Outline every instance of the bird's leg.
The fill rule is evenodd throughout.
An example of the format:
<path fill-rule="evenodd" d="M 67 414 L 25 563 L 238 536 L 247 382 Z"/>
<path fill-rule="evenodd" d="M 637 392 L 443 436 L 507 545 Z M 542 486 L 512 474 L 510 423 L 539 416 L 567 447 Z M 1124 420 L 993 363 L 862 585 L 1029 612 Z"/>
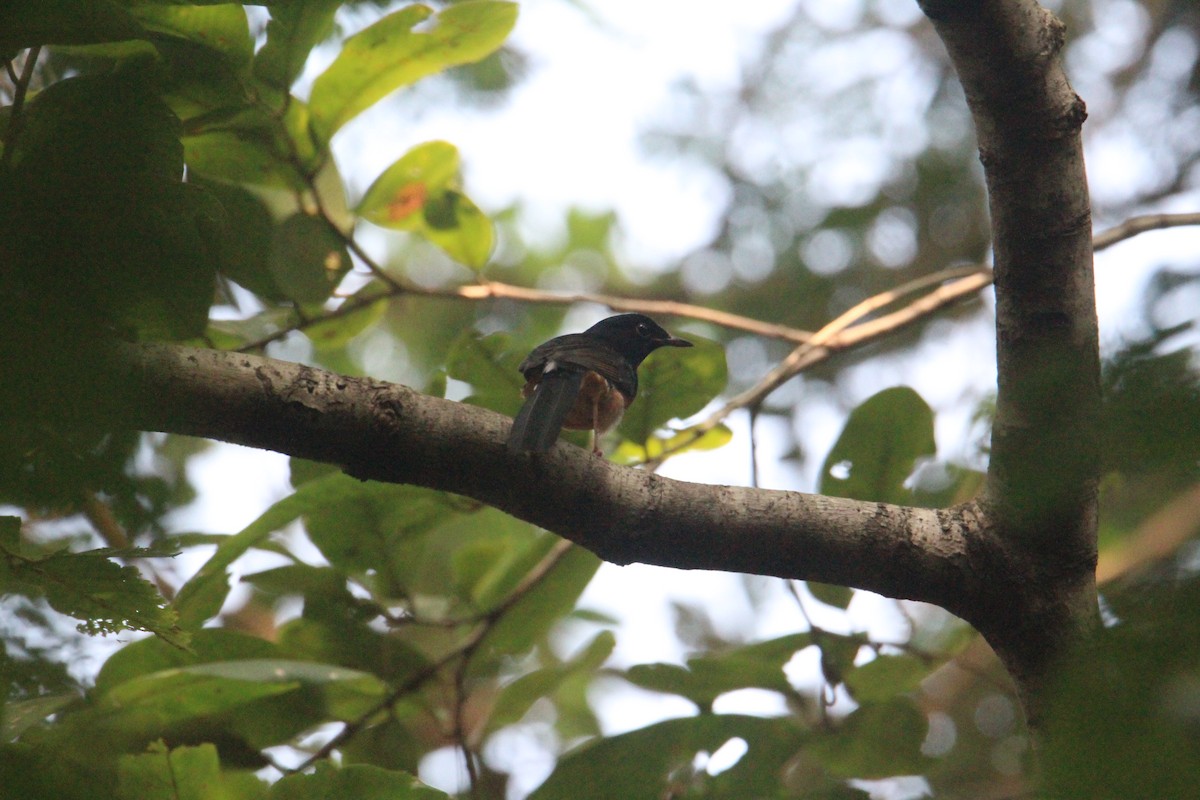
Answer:
<path fill-rule="evenodd" d="M 592 452 L 594 456 L 602 457 L 603 453 L 599 447 L 600 429 L 601 425 L 600 420 L 600 409 L 602 393 L 597 395 L 593 402 L 592 446 Z"/>

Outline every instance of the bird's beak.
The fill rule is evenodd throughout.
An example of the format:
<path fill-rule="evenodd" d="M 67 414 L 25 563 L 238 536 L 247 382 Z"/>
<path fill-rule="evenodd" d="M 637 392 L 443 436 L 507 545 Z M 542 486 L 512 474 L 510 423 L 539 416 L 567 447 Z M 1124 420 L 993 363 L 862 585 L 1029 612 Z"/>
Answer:
<path fill-rule="evenodd" d="M 662 345 L 676 347 L 692 347 L 693 345 L 691 342 L 680 338 L 676 338 L 672 337 L 662 342 Z"/>

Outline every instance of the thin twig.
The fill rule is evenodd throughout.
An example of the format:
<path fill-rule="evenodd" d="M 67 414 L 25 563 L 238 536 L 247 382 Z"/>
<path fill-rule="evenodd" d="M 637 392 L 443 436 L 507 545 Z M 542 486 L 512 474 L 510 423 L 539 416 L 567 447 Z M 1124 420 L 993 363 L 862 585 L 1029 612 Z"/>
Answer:
<path fill-rule="evenodd" d="M 603 305 L 617 311 L 632 312 L 681 317 L 705 322 L 766 337 L 799 343 L 808 341 L 812 333 L 784 325 L 763 322 L 732 313 L 676 301 L 631 298 L 595 293 L 553 293 L 497 282 L 487 281 L 482 283 L 446 289 L 423 290 L 425 294 L 474 300 L 493 298 L 515 299 L 530 302 L 557 304 L 569 304 L 585 302 Z"/>
<path fill-rule="evenodd" d="M 618 311 L 673 316 L 711 323 L 725 328 L 795 343 L 806 342 L 812 333 L 783 325 L 766 323 L 736 314 L 675 301 L 630 298 L 590 293 L 558 293 L 526 288 L 496 281 L 482 281 L 476 284 L 439 288 L 403 285 L 392 279 L 388 286 L 370 294 L 353 298 L 325 313 L 279 330 L 238 348 L 237 352 L 253 352 L 294 332 L 353 313 L 379 300 L 405 295 L 479 301 L 487 299 L 513 299 L 532 303 L 566 305 L 585 302 L 603 305 Z M 354 239 L 346 238 L 348 248 Z"/>
<path fill-rule="evenodd" d="M 1093 251 L 1099 251 L 1144 232 L 1175 227 L 1200 225 L 1200 213 L 1182 213 L 1174 214 L 1160 213 L 1132 217 L 1105 231 L 1094 236 L 1093 241 Z"/>
<path fill-rule="evenodd" d="M 106 503 L 92 491 L 85 491 L 81 498 L 82 511 L 89 521 L 108 547 L 120 549 L 128 547 L 130 543 L 128 535 L 117 519 L 110 505 Z"/>
<path fill-rule="evenodd" d="M 683 437 L 671 448 L 644 464 L 654 469 L 670 454 L 685 449 L 736 411 L 743 408 L 756 408 L 774 391 L 794 376 L 826 360 L 835 353 L 862 346 L 924 318 L 944 307 L 976 292 L 992 282 L 992 273 L 987 267 L 973 266 L 942 271 L 916 280 L 866 299 L 844 313 L 813 334 L 809 341 L 797 347 L 753 386 L 732 398 L 701 422 L 688 428 L 689 436 Z M 902 308 L 867 322 L 857 322 L 868 315 L 906 295 L 947 279 L 952 279 Z"/>
<path fill-rule="evenodd" d="M 466 769 L 471 797 L 477 797 L 479 788 L 477 770 L 465 723 L 465 708 L 467 700 L 466 681 L 466 675 L 474 647 L 468 652 L 464 651 L 455 673 L 455 705 L 453 717 L 453 738 L 458 744 L 463 756 Z"/>
<path fill-rule="evenodd" d="M 19 77 L 14 77 L 14 94 L 9 116 L 9 124 L 4 136 L 5 142 L 3 151 L 0 157 L 0 166 L 6 169 L 10 166 L 18 135 L 23 124 L 22 112 L 28 88 L 32 80 L 34 70 L 40 54 L 41 45 L 30 47 L 26 55 L 22 71 Z M 14 73 L 11 62 L 7 62 L 10 76 Z"/>

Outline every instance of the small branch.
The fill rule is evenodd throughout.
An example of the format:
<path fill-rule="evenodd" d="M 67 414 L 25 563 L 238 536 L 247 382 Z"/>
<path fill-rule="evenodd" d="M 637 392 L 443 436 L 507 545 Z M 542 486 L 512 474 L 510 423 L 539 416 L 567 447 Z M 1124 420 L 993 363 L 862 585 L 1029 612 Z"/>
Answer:
<path fill-rule="evenodd" d="M 108 504 L 102 501 L 95 493 L 87 491 L 82 498 L 82 509 L 84 514 L 108 547 L 119 549 L 128 547 L 130 543 L 128 536 Z"/>
<path fill-rule="evenodd" d="M 457 742 L 463 757 L 467 773 L 471 797 L 478 797 L 478 773 L 473 750 L 470 743 L 465 721 L 465 715 L 467 699 L 466 675 L 474 647 L 481 639 L 475 641 L 470 651 L 464 651 L 455 672 L 454 679 L 454 705 L 452 738 Z"/>
<path fill-rule="evenodd" d="M 3 152 L 0 156 L 0 168 L 8 169 L 11 164 L 12 154 L 15 149 L 17 138 L 23 125 L 23 109 L 27 92 L 41 51 L 41 45 L 32 47 L 27 51 L 22 71 L 19 77 L 13 77 L 14 85 L 14 91 L 13 102 L 10 109 L 8 129 L 5 131 Z M 10 76 L 15 75 L 11 62 L 7 62 L 7 68 Z"/>
<path fill-rule="evenodd" d="M 794 342 L 806 342 L 811 333 L 779 324 L 761 322 L 748 317 L 676 301 L 631 298 L 591 293 L 555 293 L 493 281 L 443 288 L 428 288 L 401 284 L 392 279 L 388 287 L 373 293 L 345 301 L 335 309 L 275 332 L 238 348 L 236 352 L 254 352 L 292 333 L 322 322 L 342 317 L 362 309 L 377 301 L 404 295 L 480 301 L 490 299 L 513 299 L 531 303 L 566 305 L 583 302 L 599 304 L 621 312 L 636 312 L 693 319 L 770 338 Z M 354 240 L 347 237 L 347 247 Z"/>
<path fill-rule="evenodd" d="M 1098 251 L 1106 248 L 1145 232 L 1175 227 L 1200 225 L 1200 213 L 1185 213 L 1171 214 L 1164 213 L 1144 215 L 1132 217 L 1109 229 L 1093 237 L 1093 250 Z"/>
<path fill-rule="evenodd" d="M 515 299 L 529 302 L 559 304 L 563 305 L 584 302 L 607 306 L 615 311 L 682 317 L 710 323 L 734 330 L 739 330 L 769 338 L 795 342 L 806 342 L 811 333 L 779 324 L 763 322 L 736 314 L 675 301 L 631 298 L 592 293 L 553 293 L 491 281 L 443 290 L 425 290 L 428 295 L 452 297 L 474 300 L 493 298 Z"/>
<path fill-rule="evenodd" d="M 916 322 L 965 297 L 971 296 L 992 282 L 992 273 L 985 267 L 974 266 L 943 271 L 913 281 L 865 300 L 847 311 L 812 335 L 808 342 L 800 345 L 753 386 L 732 398 L 701 422 L 689 428 L 690 435 L 655 459 L 645 462 L 649 466 L 654 467 L 671 454 L 687 447 L 721 423 L 733 413 L 742 408 L 756 408 L 774 391 L 796 375 L 826 360 L 835 353 L 863 346 Z M 952 278 L 952 283 L 942 285 L 903 308 L 869 321 L 856 324 L 858 320 L 912 292 Z"/>
<path fill-rule="evenodd" d="M 864 344 L 930 315 L 941 308 L 990 284 L 992 279 L 990 269 L 977 267 L 939 272 L 869 298 L 846 311 L 815 333 L 809 341 L 799 346 L 755 386 L 732 399 L 724 408 L 703 424 L 711 427 L 739 408 L 758 405 L 772 392 L 792 377 L 829 357 L 833 352 Z M 904 296 L 927 286 L 943 282 L 950 278 L 955 279 L 953 283 L 939 288 L 904 308 L 867 323 L 857 324 L 860 320 Z"/>

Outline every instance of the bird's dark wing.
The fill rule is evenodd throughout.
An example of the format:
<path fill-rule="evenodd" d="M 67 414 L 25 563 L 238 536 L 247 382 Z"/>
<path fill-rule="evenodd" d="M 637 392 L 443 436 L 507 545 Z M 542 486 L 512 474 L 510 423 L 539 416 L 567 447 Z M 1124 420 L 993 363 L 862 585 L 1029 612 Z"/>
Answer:
<path fill-rule="evenodd" d="M 535 386 L 514 420 L 507 442 L 507 450 L 512 453 L 527 451 L 544 452 L 550 449 L 556 441 L 565 419 L 576 401 L 583 381 L 584 371 L 575 369 L 553 369 L 542 376 Z"/>
<path fill-rule="evenodd" d="M 535 379 L 552 362 L 556 370 L 573 371 L 593 371 L 601 375 L 630 400 L 637 394 L 637 372 L 622 355 L 603 342 L 585 334 L 567 334 L 550 340 L 534 349 L 518 368 L 529 379 Z"/>

